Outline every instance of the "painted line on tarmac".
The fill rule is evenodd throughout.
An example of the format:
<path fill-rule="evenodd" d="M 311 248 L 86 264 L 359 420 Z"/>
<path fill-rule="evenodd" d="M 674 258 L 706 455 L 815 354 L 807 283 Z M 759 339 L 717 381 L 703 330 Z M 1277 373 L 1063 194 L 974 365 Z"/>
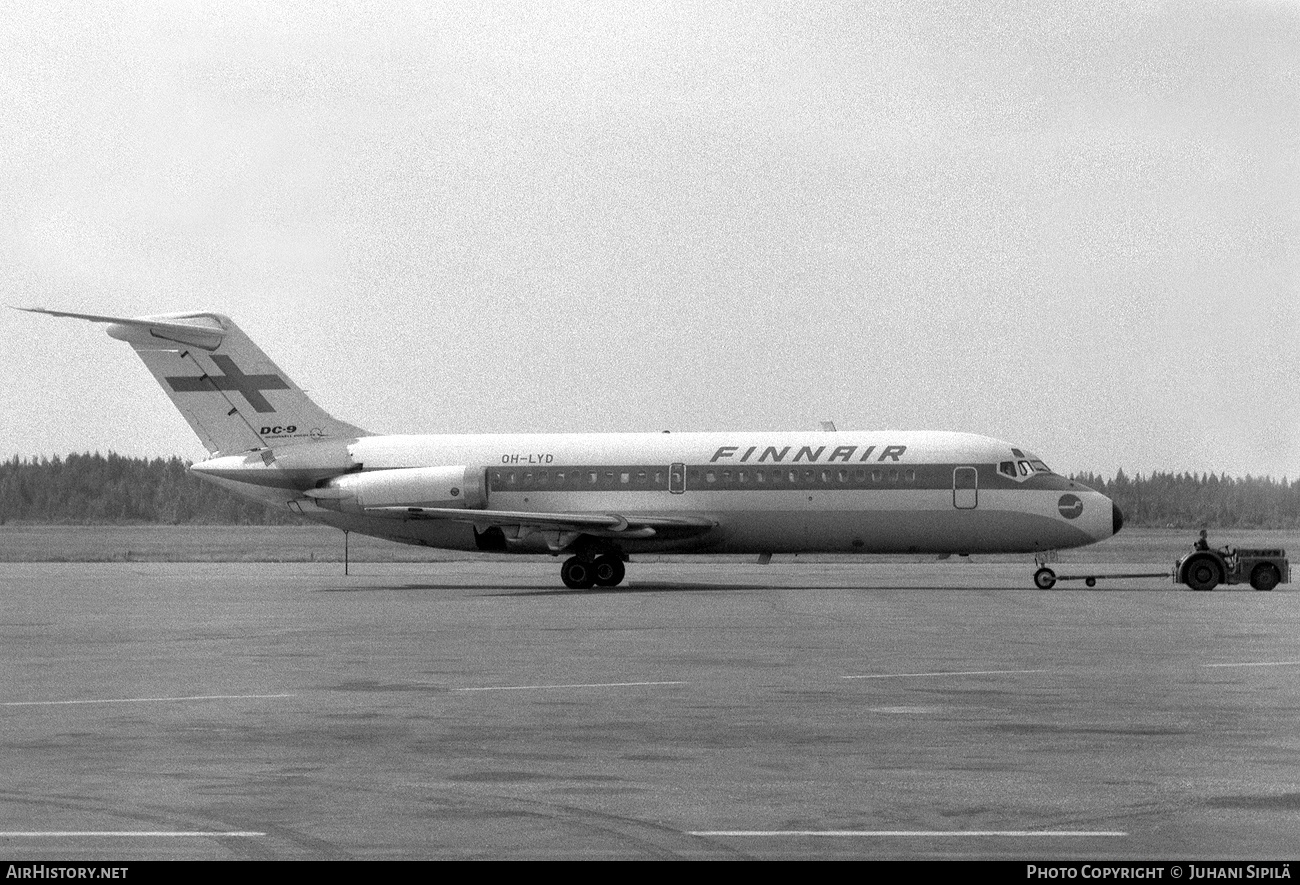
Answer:
<path fill-rule="evenodd" d="M 1031 670 L 995 670 L 973 671 L 950 671 L 915 673 L 881 674 L 840 676 L 843 679 L 881 679 L 923 677 L 985 675 L 1025 674 L 1046 673 L 1051 671 L 1044 669 L 1033 669 Z"/>
<path fill-rule="evenodd" d="M 1234 663 L 1203 664 L 1202 667 L 1207 668 L 1255 667 L 1288 666 L 1300 666 L 1300 661 L 1283 661 L 1279 662 L 1256 662 Z"/>
<path fill-rule="evenodd" d="M 554 689 L 595 688 L 646 686 L 677 685 L 685 685 L 690 683 L 683 681 L 648 681 L 646 682 L 608 683 L 592 684 L 565 684 L 543 685 L 470 687 L 453 689 L 462 692 L 493 691 L 531 690 Z"/>
<path fill-rule="evenodd" d="M 1037 830 L 941 831 L 836 830 L 832 831 L 788 830 L 766 831 L 690 831 L 688 835 L 718 837 L 834 837 L 849 838 L 858 837 L 877 838 L 900 837 L 993 837 L 1014 838 L 1037 837 L 1127 837 L 1129 833 L 1121 831 L 1041 831 Z"/>
<path fill-rule="evenodd" d="M 249 831 L 195 831 L 191 832 L 163 831 L 30 831 L 26 832 L 8 831 L 0 831 L 0 838 L 58 838 L 103 837 L 122 838 L 145 837 L 156 838 L 160 837 L 203 838 L 215 837 L 220 838 L 233 838 L 264 837 L 266 833 Z"/>
<path fill-rule="evenodd" d="M 126 703 L 138 703 L 176 701 L 191 701 L 237 699 L 275 699 L 295 697 L 295 694 L 271 694 L 267 695 L 224 695 L 138 698 L 100 699 L 49 701 L 26 701 L 0 702 L 0 706 L 10 707 L 21 706 L 82 705 L 89 704 Z"/>

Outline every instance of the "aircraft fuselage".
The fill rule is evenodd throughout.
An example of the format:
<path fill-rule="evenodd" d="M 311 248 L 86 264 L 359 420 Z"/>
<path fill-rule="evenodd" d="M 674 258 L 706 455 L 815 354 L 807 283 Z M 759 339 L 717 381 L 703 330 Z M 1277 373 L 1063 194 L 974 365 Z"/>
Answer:
<path fill-rule="evenodd" d="M 1106 496 L 1043 468 L 1024 472 L 1019 465 L 1042 463 L 1005 442 L 972 434 L 930 432 L 678 433 L 369 436 L 346 442 L 304 443 L 201 462 L 192 469 L 206 479 L 343 529 L 442 548 L 538 552 L 548 549 L 544 529 L 500 545 L 498 535 L 486 536 L 492 511 L 702 516 L 716 523 L 711 530 L 680 537 L 665 531 L 614 538 L 623 553 L 658 551 L 733 553 L 944 553 L 1033 552 L 1086 545 L 1111 536 L 1119 526 L 1114 507 Z M 464 507 L 467 521 L 482 510 L 485 523 L 432 521 L 337 507 L 307 494 L 338 477 L 364 481 L 385 471 L 408 471 L 414 468 L 463 468 L 469 483 L 481 477 L 477 493 L 432 503 Z M 417 503 L 409 492 L 390 502 L 372 498 L 374 506 Z"/>

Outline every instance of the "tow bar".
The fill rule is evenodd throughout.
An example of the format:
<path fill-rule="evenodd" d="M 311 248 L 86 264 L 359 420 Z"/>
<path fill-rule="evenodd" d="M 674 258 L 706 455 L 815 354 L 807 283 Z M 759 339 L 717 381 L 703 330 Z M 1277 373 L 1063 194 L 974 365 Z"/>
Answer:
<path fill-rule="evenodd" d="M 1083 575 L 1058 575 L 1050 568 L 1043 566 L 1034 573 L 1034 583 L 1040 589 L 1049 590 L 1058 582 L 1083 580 L 1088 587 L 1095 587 L 1098 580 L 1148 578 L 1169 578 L 1169 572 Z"/>

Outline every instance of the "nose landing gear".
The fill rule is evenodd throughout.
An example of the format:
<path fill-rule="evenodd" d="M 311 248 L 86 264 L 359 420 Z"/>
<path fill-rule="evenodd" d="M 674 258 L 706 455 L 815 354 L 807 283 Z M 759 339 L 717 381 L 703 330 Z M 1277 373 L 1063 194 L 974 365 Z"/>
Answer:
<path fill-rule="evenodd" d="M 1054 551 L 1040 551 L 1034 555 L 1035 565 L 1038 567 L 1033 576 L 1033 580 L 1036 587 L 1043 590 L 1048 590 L 1053 588 L 1057 581 L 1057 575 L 1048 563 L 1056 558 Z"/>

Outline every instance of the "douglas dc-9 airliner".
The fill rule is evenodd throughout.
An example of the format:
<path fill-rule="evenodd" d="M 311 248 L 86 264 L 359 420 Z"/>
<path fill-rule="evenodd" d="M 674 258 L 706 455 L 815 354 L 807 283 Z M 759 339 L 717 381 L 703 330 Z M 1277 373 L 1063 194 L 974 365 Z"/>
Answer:
<path fill-rule="evenodd" d="M 341 529 L 401 542 L 445 549 L 562 555 L 561 581 L 572 589 L 620 585 L 630 554 L 653 552 L 769 555 L 778 553 L 1037 554 L 1039 586 L 1051 586 L 1044 553 L 1108 539 L 1122 528 L 1122 513 L 1106 496 L 1051 471 L 1040 458 L 1020 447 L 985 436 L 948 432 L 759 432 L 458 435 L 376 435 L 330 416 L 314 402 L 227 317 L 210 311 L 123 318 L 24 308 L 29 311 L 108 324 L 108 335 L 130 343 L 212 455 L 189 469 L 233 492 Z"/>

